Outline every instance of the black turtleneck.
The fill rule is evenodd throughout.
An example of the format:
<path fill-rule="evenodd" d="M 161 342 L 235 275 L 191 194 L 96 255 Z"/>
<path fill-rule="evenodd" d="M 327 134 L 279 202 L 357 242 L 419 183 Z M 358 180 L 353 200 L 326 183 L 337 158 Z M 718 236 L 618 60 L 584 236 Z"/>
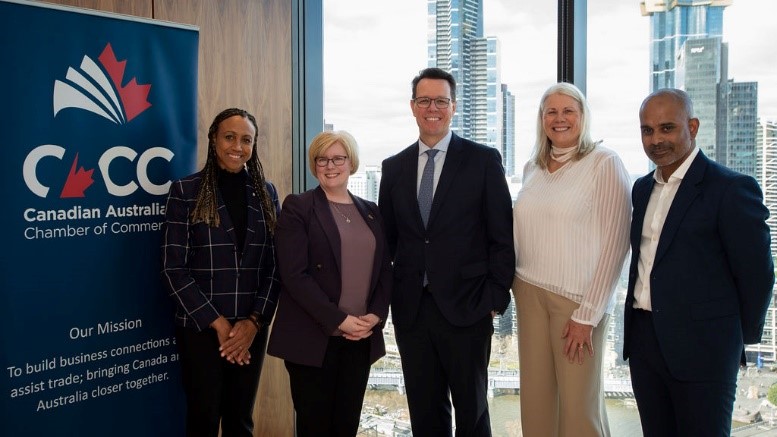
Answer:
<path fill-rule="evenodd" d="M 247 229 L 247 210 L 246 193 L 247 173 L 244 169 L 237 173 L 232 173 L 219 168 L 217 173 L 219 190 L 233 224 L 237 240 L 237 247 L 242 251 Z"/>

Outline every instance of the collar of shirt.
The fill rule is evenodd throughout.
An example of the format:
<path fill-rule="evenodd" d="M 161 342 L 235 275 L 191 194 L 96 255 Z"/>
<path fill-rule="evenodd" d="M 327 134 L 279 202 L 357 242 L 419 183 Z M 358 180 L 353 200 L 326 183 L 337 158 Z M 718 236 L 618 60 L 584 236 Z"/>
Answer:
<path fill-rule="evenodd" d="M 699 152 L 699 148 L 695 144 L 693 149 L 685 160 L 670 176 L 668 181 L 664 181 L 660 168 L 656 168 L 653 175 L 654 178 L 657 183 L 662 184 L 674 181 L 680 182 L 684 177 L 693 161 Z"/>
<path fill-rule="evenodd" d="M 419 138 L 418 142 L 419 146 L 419 156 L 424 155 L 426 151 L 433 148 L 441 152 L 446 153 L 451 141 L 452 136 L 452 132 L 450 129 L 447 134 L 436 144 L 431 147 L 427 145 Z"/>

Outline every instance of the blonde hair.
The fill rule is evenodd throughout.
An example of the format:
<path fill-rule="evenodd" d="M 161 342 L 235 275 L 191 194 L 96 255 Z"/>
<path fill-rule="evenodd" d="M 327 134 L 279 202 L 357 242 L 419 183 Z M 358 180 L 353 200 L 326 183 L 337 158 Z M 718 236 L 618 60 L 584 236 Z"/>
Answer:
<path fill-rule="evenodd" d="M 346 155 L 351 164 L 351 170 L 350 174 L 352 175 L 357 171 L 359 166 L 358 147 L 356 141 L 352 135 L 345 131 L 341 130 L 339 131 L 328 131 L 322 132 L 315 136 L 311 142 L 308 151 L 308 159 L 310 171 L 314 176 L 316 173 L 316 159 L 321 156 L 330 147 L 336 143 L 340 143 L 345 150 Z"/>
<path fill-rule="evenodd" d="M 590 124 L 590 109 L 584 95 L 575 85 L 569 83 L 561 82 L 550 86 L 542 96 L 538 112 L 536 130 L 537 134 L 532 159 L 536 165 L 543 169 L 547 168 L 550 160 L 551 142 L 544 131 L 543 122 L 543 115 L 547 99 L 552 95 L 564 95 L 572 98 L 578 103 L 581 112 L 580 121 L 581 127 L 577 145 L 577 151 L 572 160 L 580 160 L 594 149 L 601 141 L 594 141 L 591 139 Z"/>

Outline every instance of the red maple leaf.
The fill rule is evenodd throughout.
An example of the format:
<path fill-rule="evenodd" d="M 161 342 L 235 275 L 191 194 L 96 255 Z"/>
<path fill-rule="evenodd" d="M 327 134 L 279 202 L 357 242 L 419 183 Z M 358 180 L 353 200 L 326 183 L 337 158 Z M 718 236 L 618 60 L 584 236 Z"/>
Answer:
<path fill-rule="evenodd" d="M 94 169 L 86 170 L 82 167 L 77 170 L 78 155 L 77 153 L 68 176 L 61 193 L 60 198 L 68 198 L 85 197 L 84 192 L 94 182 L 92 176 Z"/>
<path fill-rule="evenodd" d="M 130 121 L 145 110 L 152 106 L 147 100 L 151 85 L 147 84 L 141 85 L 137 84 L 136 77 L 131 79 L 126 86 L 122 86 L 122 83 L 127 60 L 118 61 L 109 42 L 98 58 L 100 62 L 106 70 L 118 92 L 126 115 L 126 120 Z"/>

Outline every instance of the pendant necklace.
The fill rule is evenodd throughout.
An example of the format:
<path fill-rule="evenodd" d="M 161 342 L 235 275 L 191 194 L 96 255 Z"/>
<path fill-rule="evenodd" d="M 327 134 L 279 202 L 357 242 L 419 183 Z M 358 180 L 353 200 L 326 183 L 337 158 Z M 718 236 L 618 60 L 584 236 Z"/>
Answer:
<path fill-rule="evenodd" d="M 347 216 L 338 208 L 336 203 L 331 201 L 329 201 L 330 204 L 337 213 L 345 219 L 346 223 L 351 223 L 351 219 Z"/>

